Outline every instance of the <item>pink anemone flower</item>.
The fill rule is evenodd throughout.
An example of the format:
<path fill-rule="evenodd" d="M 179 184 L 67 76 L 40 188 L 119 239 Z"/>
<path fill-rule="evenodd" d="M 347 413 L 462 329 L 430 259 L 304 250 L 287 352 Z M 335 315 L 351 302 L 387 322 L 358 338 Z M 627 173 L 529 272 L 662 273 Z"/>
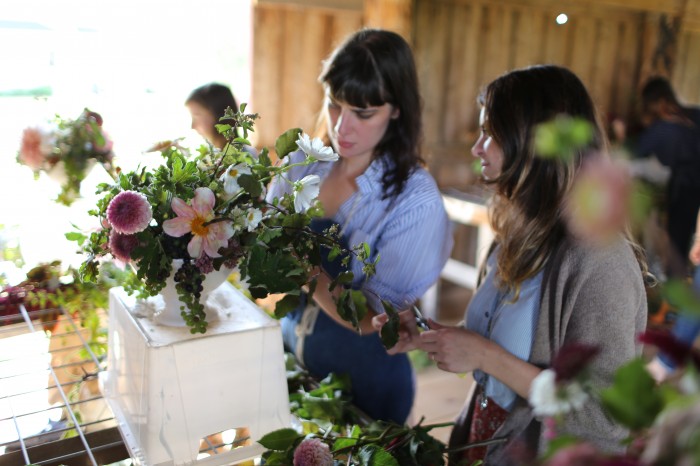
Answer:
<path fill-rule="evenodd" d="M 178 217 L 163 222 L 163 229 L 166 234 L 175 237 L 180 237 L 191 232 L 193 236 L 187 247 L 190 256 L 196 260 L 204 251 L 210 258 L 221 257 L 218 250 L 228 245 L 228 240 L 234 235 L 234 229 L 228 221 L 208 223 L 215 218 L 214 207 L 216 198 L 211 189 L 204 187 L 196 188 L 194 197 L 189 205 L 180 198 L 173 198 L 171 206 Z"/>

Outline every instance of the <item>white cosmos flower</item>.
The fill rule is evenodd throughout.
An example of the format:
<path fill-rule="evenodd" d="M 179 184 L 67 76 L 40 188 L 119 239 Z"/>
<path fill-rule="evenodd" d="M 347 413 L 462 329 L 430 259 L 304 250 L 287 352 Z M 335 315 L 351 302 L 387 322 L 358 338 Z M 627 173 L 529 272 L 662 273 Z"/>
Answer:
<path fill-rule="evenodd" d="M 245 215 L 245 226 L 247 227 L 248 231 L 252 231 L 258 226 L 262 219 L 262 210 L 253 208 L 248 210 Z"/>
<path fill-rule="evenodd" d="M 241 163 L 239 164 L 233 165 L 228 168 L 221 177 L 221 180 L 224 184 L 224 190 L 228 196 L 232 196 L 238 192 L 241 188 L 238 182 L 239 177 L 244 174 L 251 174 L 250 167 L 245 164 Z"/>
<path fill-rule="evenodd" d="M 294 207 L 296 212 L 300 213 L 304 212 L 308 209 L 319 194 L 320 184 L 320 178 L 316 175 L 308 175 L 298 181 L 294 182 Z"/>
<path fill-rule="evenodd" d="M 556 381 L 556 375 L 554 371 L 550 369 L 546 369 L 541 372 L 533 381 L 530 388 L 529 398 L 529 402 L 533 409 L 533 413 L 537 416 L 553 416 L 567 413 L 573 410 L 577 410 L 582 408 L 588 398 L 588 394 L 578 382 L 574 382 L 564 385 L 557 386 Z"/>
<path fill-rule="evenodd" d="M 299 148 L 308 156 L 312 157 L 317 160 L 329 162 L 338 160 L 339 156 L 334 152 L 332 148 L 324 145 L 323 141 L 319 138 L 315 138 L 311 139 L 306 133 L 302 133 L 296 142 Z"/>

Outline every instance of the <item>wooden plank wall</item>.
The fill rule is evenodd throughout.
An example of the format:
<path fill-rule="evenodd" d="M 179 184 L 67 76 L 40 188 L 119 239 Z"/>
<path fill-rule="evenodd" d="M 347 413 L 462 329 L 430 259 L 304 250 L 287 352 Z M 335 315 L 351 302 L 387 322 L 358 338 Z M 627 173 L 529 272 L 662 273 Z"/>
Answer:
<path fill-rule="evenodd" d="M 323 92 L 317 81 L 322 61 L 344 37 L 362 26 L 362 9 L 344 5 L 336 8 L 287 4 L 261 3 L 255 5 L 253 18 L 254 26 L 253 55 L 253 85 L 250 111 L 259 113 L 261 118 L 256 126 L 255 142 L 259 147 L 266 146 L 272 151 L 276 138 L 284 131 L 293 127 L 300 127 L 308 133 L 313 133 L 322 102 Z"/>
<path fill-rule="evenodd" d="M 641 65 L 639 36 L 645 25 L 643 13 L 614 7 L 580 8 L 562 8 L 537 2 L 462 0 L 417 0 L 415 19 L 414 44 L 424 100 L 426 149 L 431 168 L 442 185 L 462 187 L 474 181 L 469 169 L 473 160 L 468 151 L 476 137 L 478 118 L 477 95 L 489 81 L 509 70 L 535 64 L 549 63 L 567 66 L 579 75 L 590 91 L 603 115 L 610 113 L 626 116 L 632 111 Z M 563 26 L 554 22 L 557 15 L 565 11 L 570 19 Z"/>
<path fill-rule="evenodd" d="M 476 97 L 486 83 L 508 70 L 539 63 L 553 63 L 569 67 L 580 76 L 591 92 L 603 116 L 614 115 L 629 118 L 635 116 L 638 90 L 644 79 L 653 74 L 664 74 L 671 77 L 681 97 L 687 102 L 700 102 L 700 0 L 517 0 L 293 0 L 259 0 L 254 9 L 253 82 L 251 110 L 261 114 L 254 140 L 257 145 L 272 147 L 277 136 L 288 128 L 298 126 L 311 133 L 314 129 L 322 101 L 322 90 L 317 81 L 322 61 L 346 35 L 365 25 L 395 29 L 411 42 L 415 53 L 424 104 L 424 151 L 431 170 L 442 187 L 468 188 L 475 180 L 469 149 L 476 138 L 478 114 Z M 654 57 L 663 42 L 660 27 L 662 17 L 674 25 L 686 5 L 690 20 L 682 22 L 667 53 L 672 61 L 667 70 Z M 556 24 L 555 17 L 562 12 L 568 14 L 569 22 L 563 25 Z"/>

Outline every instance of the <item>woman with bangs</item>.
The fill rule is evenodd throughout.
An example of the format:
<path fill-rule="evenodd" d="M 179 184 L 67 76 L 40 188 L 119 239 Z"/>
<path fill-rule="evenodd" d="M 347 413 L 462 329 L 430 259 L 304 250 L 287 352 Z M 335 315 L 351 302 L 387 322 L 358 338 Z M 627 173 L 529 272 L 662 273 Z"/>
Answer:
<path fill-rule="evenodd" d="M 452 248 L 451 226 L 436 182 L 425 169 L 419 151 L 422 126 L 417 74 L 411 49 L 400 35 L 386 30 L 364 29 L 349 36 L 325 61 L 319 80 L 325 92 L 323 117 L 328 140 L 340 158 L 334 162 L 322 162 L 289 170 L 288 177 L 295 181 L 313 173 L 321 178 L 319 198 L 325 218 L 314 225 L 321 230 L 337 223 L 342 237 L 349 247 L 365 242 L 371 247 L 371 259 L 379 258 L 374 276 L 365 277 L 361 261 L 351 258 L 348 267 L 356 277 L 352 287 L 362 291 L 367 300 L 368 314 L 360 323 L 359 332 L 339 316 L 335 302 L 340 290 L 329 290 L 330 277 L 341 272 L 340 261 L 326 262 L 310 303 L 304 296 L 300 307 L 281 319 L 285 347 L 314 375 L 321 378 L 331 373 L 350 376 L 353 404 L 373 418 L 403 423 L 407 420 L 414 400 L 415 384 L 412 368 L 406 354 L 388 355 L 372 323 L 372 317 L 383 312 L 382 299 L 399 309 L 405 309 L 414 304 L 438 278 Z M 267 199 L 272 200 L 291 189 L 288 182 L 272 182 Z M 303 153 L 293 153 L 284 163 L 303 160 Z"/>
<path fill-rule="evenodd" d="M 450 446 L 455 447 L 486 441 L 488 446 L 466 449 L 452 457 L 452 464 L 471 464 L 478 459 L 493 465 L 522 464 L 546 451 L 545 429 L 527 402 L 532 383 L 542 370 L 550 367 L 557 351 L 568 342 L 596 346 L 600 351 L 589 367 L 594 385 L 601 388 L 611 384 L 616 369 L 642 352 L 636 336 L 645 329 L 647 308 L 644 281 L 647 270 L 642 251 L 624 231 L 615 234 L 612 242 L 598 243 L 582 237 L 569 226 L 566 214 L 567 197 L 583 163 L 606 150 L 606 141 L 591 98 L 581 81 L 569 70 L 555 66 L 536 66 L 506 73 L 489 84 L 481 97 L 480 135 L 471 152 L 481 160 L 483 180 L 493 188 L 489 217 L 495 240 L 481 272 L 479 287 L 468 305 L 464 326 L 448 327 L 429 321 L 430 330 L 418 334 L 411 315 L 403 312 L 399 343 L 389 353 L 396 354 L 418 348 L 427 352 L 442 370 L 458 373 L 473 372 L 476 383 L 451 433 Z M 534 128 L 562 114 L 589 121 L 594 129 L 592 141 L 569 159 L 540 157 L 534 152 Z M 607 452 L 621 451 L 627 432 L 612 423 L 595 401 L 588 401 L 581 410 L 568 413 L 557 433 L 574 435 Z M 384 316 L 376 316 L 373 324 L 379 329 L 386 322 Z M 518 450 L 520 458 L 509 456 Z"/>

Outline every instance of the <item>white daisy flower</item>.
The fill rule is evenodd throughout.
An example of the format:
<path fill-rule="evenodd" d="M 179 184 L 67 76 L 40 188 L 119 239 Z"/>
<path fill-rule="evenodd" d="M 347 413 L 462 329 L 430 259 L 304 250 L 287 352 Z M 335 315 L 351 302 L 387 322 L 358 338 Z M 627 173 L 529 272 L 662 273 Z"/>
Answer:
<path fill-rule="evenodd" d="M 567 413 L 573 410 L 581 409 L 587 400 L 589 396 L 580 384 L 575 382 L 564 385 L 558 386 L 555 381 L 556 375 L 554 371 L 550 369 L 544 370 L 534 379 L 530 388 L 529 398 L 529 402 L 533 409 L 533 413 L 537 416 L 553 416 Z"/>
<path fill-rule="evenodd" d="M 249 232 L 254 230 L 259 224 L 262 221 L 263 215 L 261 210 L 253 208 L 248 210 L 245 215 L 245 226 Z"/>
<path fill-rule="evenodd" d="M 311 139 L 306 133 L 302 133 L 296 142 L 299 148 L 308 156 L 320 161 L 332 162 L 338 160 L 339 156 L 335 153 L 331 147 L 325 146 L 320 138 L 315 138 Z"/>
<path fill-rule="evenodd" d="M 300 213 L 304 212 L 308 209 L 319 194 L 320 184 L 320 178 L 316 175 L 308 175 L 294 183 L 294 205 L 295 211 Z"/>
<path fill-rule="evenodd" d="M 250 167 L 245 164 L 241 163 L 229 167 L 221 177 L 221 180 L 224 184 L 224 190 L 228 196 L 234 196 L 241 188 L 238 182 L 239 177 L 244 174 L 251 174 Z"/>

